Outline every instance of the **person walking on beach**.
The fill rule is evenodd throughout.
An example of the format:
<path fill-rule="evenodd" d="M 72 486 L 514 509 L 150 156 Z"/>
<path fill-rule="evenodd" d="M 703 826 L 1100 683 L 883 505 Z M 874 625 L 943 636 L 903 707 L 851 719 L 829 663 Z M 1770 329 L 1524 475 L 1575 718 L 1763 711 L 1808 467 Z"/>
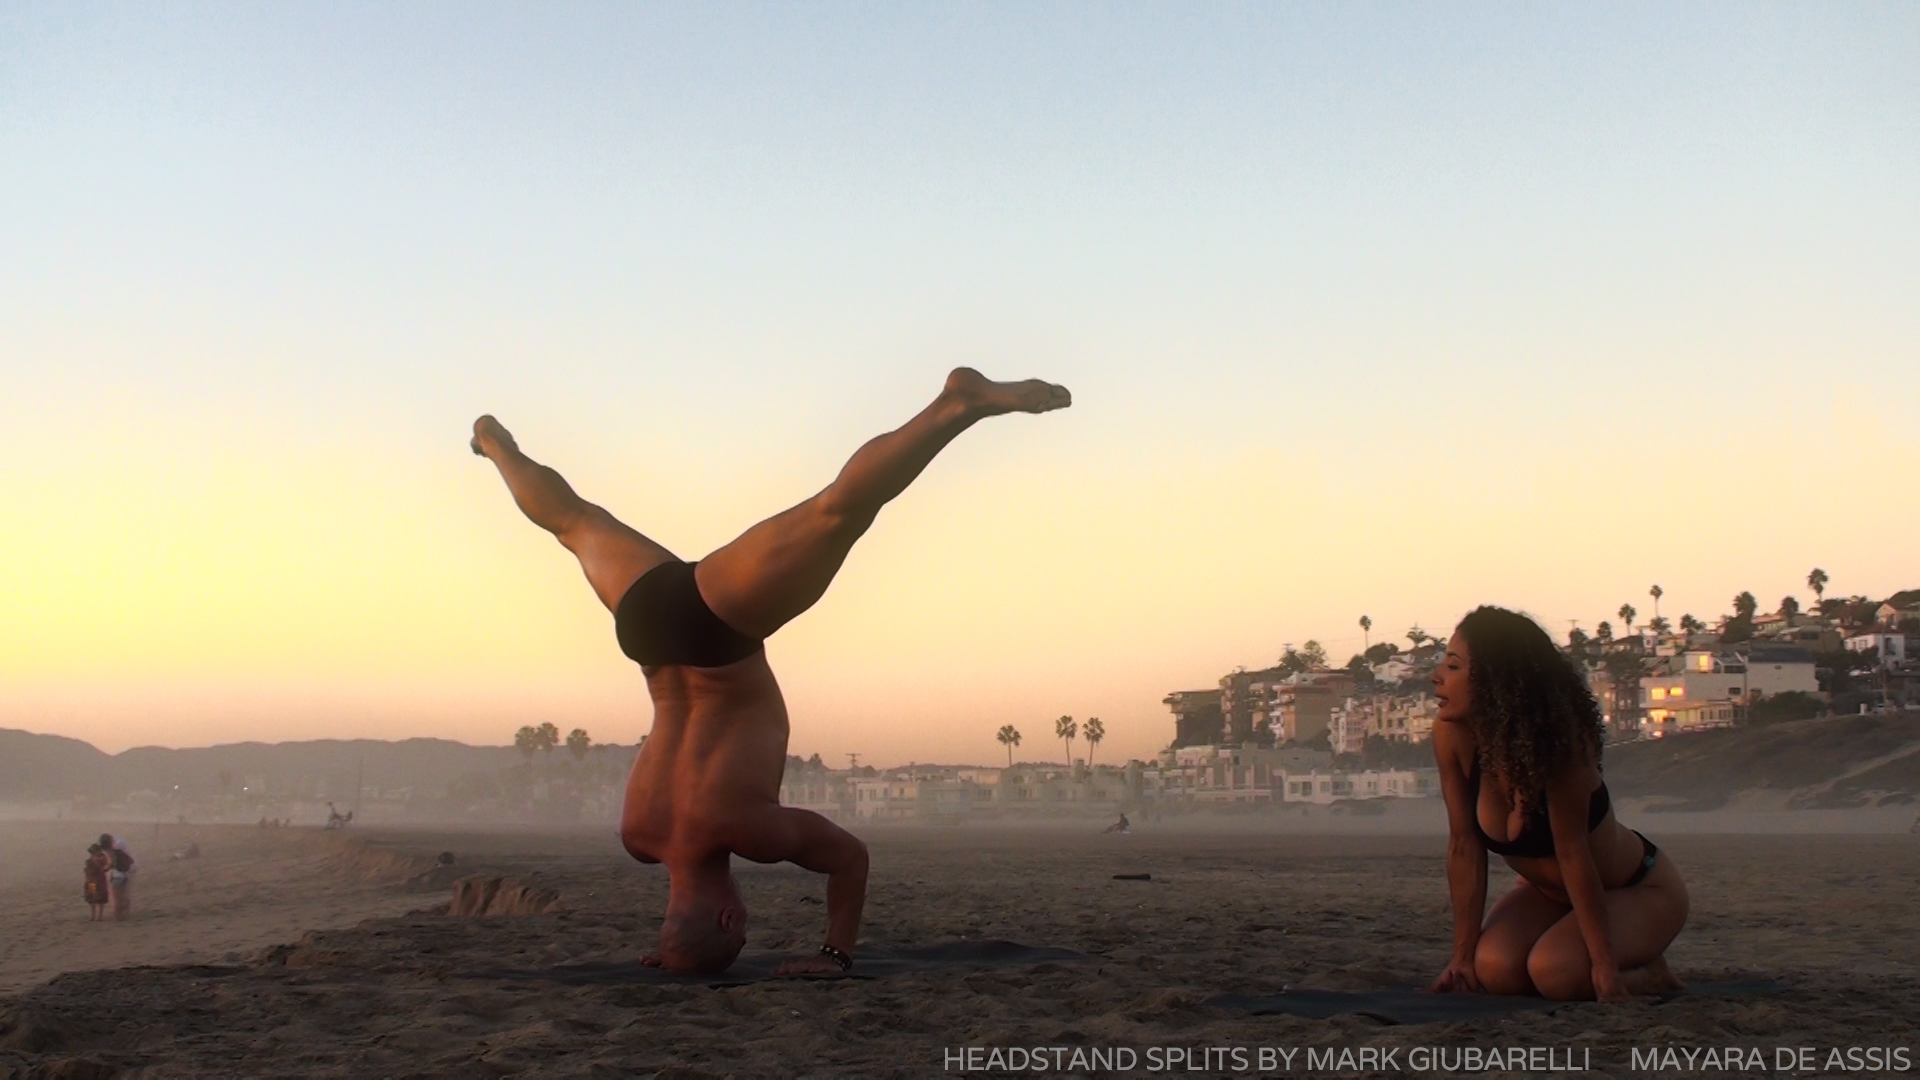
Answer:
<path fill-rule="evenodd" d="M 90 921 L 104 921 L 107 908 L 111 901 L 109 878 L 111 860 L 102 846 L 97 843 L 89 846 L 87 859 L 84 865 L 84 896 L 90 908 Z"/>
<path fill-rule="evenodd" d="M 629 775 L 620 829 L 624 848 L 639 861 L 666 865 L 670 892 L 656 952 L 642 961 L 677 973 L 710 974 L 729 968 L 744 944 L 747 913 L 729 867 L 732 854 L 760 863 L 787 861 L 827 876 L 827 934 L 818 954 L 785 963 L 780 974 L 826 973 L 851 968 L 865 895 L 869 859 L 863 842 L 817 814 L 778 805 L 789 734 L 788 716 L 762 641 L 817 602 L 883 506 L 902 493 L 951 440 L 983 418 L 1009 413 L 1043 413 L 1071 405 L 1066 389 L 1036 380 L 994 383 L 970 368 L 953 370 L 936 399 L 906 424 L 863 444 L 828 487 L 802 503 L 755 525 L 699 562 L 690 564 L 577 495 L 559 473 L 526 457 L 505 428 L 490 415 L 475 421 L 471 449 L 494 462 L 519 508 L 578 558 L 590 586 L 612 614 L 620 649 L 641 666 L 655 710 L 654 725 Z"/>
<path fill-rule="evenodd" d="M 1670 857 L 1616 819 L 1601 771 L 1601 719 L 1598 705 L 1578 670 L 1534 621 L 1512 611 L 1486 605 L 1462 619 L 1433 678 L 1438 704 L 1433 740 L 1449 822 L 1447 870 L 1454 920 L 1454 955 L 1432 990 L 1624 1001 L 1633 995 L 1679 989 L 1663 954 L 1685 924 L 1690 906 L 1686 886 Z M 1521 878 L 1486 914 L 1488 851 L 1502 856 Z"/>
<path fill-rule="evenodd" d="M 102 833 L 98 842 L 110 859 L 109 886 L 114 920 L 126 919 L 131 913 L 133 894 L 133 880 L 138 868 L 138 863 L 124 841 L 118 840 L 110 834 Z"/>

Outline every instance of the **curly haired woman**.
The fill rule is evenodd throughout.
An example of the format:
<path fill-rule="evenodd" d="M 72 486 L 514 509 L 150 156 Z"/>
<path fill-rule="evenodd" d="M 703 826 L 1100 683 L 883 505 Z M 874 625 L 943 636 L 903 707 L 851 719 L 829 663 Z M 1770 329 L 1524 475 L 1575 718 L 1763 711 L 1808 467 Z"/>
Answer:
<path fill-rule="evenodd" d="M 1576 667 L 1531 618 L 1486 605 L 1461 620 L 1433 677 L 1439 707 L 1433 737 L 1449 820 L 1448 876 L 1454 921 L 1454 955 L 1432 990 L 1616 1001 L 1679 988 L 1663 954 L 1687 921 L 1688 893 L 1675 864 L 1650 841 L 1616 821 L 1601 773 L 1602 724 L 1597 703 Z M 1488 891 L 1487 852 L 1501 855 L 1520 877 L 1481 922 Z"/>

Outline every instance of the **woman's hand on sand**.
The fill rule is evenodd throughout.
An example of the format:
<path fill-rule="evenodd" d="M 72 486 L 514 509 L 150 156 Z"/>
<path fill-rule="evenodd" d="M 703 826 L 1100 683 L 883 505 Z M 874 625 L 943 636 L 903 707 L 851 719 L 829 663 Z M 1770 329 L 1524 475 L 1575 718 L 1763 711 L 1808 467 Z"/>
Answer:
<path fill-rule="evenodd" d="M 817 955 L 786 961 L 776 971 L 775 976 L 798 976 L 828 974 L 839 974 L 843 970 L 837 962 L 823 955 Z"/>
<path fill-rule="evenodd" d="M 1430 992 L 1439 993 L 1484 993 L 1483 988 L 1474 969 L 1473 963 L 1469 961 L 1452 961 L 1430 987 Z"/>
<path fill-rule="evenodd" d="M 659 968 L 663 967 L 663 962 L 661 957 L 656 954 L 649 954 L 641 956 L 639 963 L 644 967 Z"/>
<path fill-rule="evenodd" d="M 1635 999 L 1625 986 L 1617 970 L 1596 968 L 1593 972 L 1593 978 L 1596 1000 L 1608 1003 L 1630 1003 Z"/>

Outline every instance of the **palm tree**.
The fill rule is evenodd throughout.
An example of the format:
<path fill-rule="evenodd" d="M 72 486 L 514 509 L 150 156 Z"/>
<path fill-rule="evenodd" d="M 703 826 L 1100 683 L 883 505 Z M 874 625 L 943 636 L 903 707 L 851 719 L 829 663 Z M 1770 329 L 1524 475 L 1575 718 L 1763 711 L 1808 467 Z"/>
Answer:
<path fill-rule="evenodd" d="M 1406 636 L 1417 650 L 1433 637 L 1422 629 L 1417 624 L 1406 632 Z"/>
<path fill-rule="evenodd" d="M 1664 593 L 1663 589 L 1657 583 L 1650 588 L 1649 594 L 1654 602 L 1654 618 L 1659 619 L 1659 602 Z"/>
<path fill-rule="evenodd" d="M 540 735 L 537 729 L 531 726 L 522 726 L 514 735 L 514 746 L 530 764 L 534 754 L 540 747 Z"/>
<path fill-rule="evenodd" d="M 1598 625 L 1596 629 L 1596 639 L 1604 646 L 1610 644 L 1613 640 L 1613 629 L 1610 622 L 1603 620 Z"/>
<path fill-rule="evenodd" d="M 1682 632 L 1690 635 L 1694 633 L 1701 632 L 1706 629 L 1705 624 L 1690 614 L 1683 614 L 1679 624 Z"/>
<path fill-rule="evenodd" d="M 1370 617 L 1366 615 L 1362 615 L 1359 620 L 1358 624 L 1363 629 L 1363 656 L 1366 650 L 1370 649 L 1370 631 L 1372 624 Z"/>
<path fill-rule="evenodd" d="M 1733 604 L 1737 616 L 1750 621 L 1757 611 L 1757 600 L 1750 591 L 1743 591 L 1734 598 Z"/>
<path fill-rule="evenodd" d="M 1796 598 L 1790 595 L 1782 598 L 1779 611 L 1790 627 L 1793 619 L 1799 613 L 1799 605 Z"/>
<path fill-rule="evenodd" d="M 1315 640 L 1309 640 L 1302 648 L 1299 654 L 1305 665 L 1304 670 L 1310 671 L 1326 667 L 1327 655 L 1325 648 Z"/>
<path fill-rule="evenodd" d="M 567 735 L 565 743 L 569 751 L 576 760 L 583 760 L 593 746 L 588 733 L 585 729 L 576 728 Z"/>
<path fill-rule="evenodd" d="M 1070 770 L 1072 765 L 1071 752 L 1071 743 L 1078 733 L 1078 726 L 1072 717 L 1063 715 L 1056 722 L 1056 737 L 1060 737 L 1065 741 L 1067 752 L 1067 764 Z"/>
<path fill-rule="evenodd" d="M 1633 623 L 1637 615 L 1637 611 L 1629 604 L 1623 604 L 1617 613 L 1627 628 L 1628 634 L 1631 635 Z"/>
<path fill-rule="evenodd" d="M 1094 749 L 1104 737 L 1104 725 L 1098 717 L 1091 717 L 1086 723 L 1084 730 L 1084 736 L 1089 745 L 1088 765 L 1091 770 Z"/>
<path fill-rule="evenodd" d="M 1016 727 L 1011 724 L 1001 726 L 995 738 L 1007 748 L 1009 768 L 1013 765 L 1013 749 L 1019 745 L 1022 740 L 1022 736 Z"/>
<path fill-rule="evenodd" d="M 540 748 L 549 754 L 562 740 L 558 729 L 552 722 L 542 722 L 536 730 Z"/>
<path fill-rule="evenodd" d="M 1824 589 L 1829 580 L 1827 573 L 1822 569 L 1816 567 L 1812 570 L 1807 579 L 1807 584 L 1816 594 L 1816 607 L 1823 610 L 1823 597 Z"/>

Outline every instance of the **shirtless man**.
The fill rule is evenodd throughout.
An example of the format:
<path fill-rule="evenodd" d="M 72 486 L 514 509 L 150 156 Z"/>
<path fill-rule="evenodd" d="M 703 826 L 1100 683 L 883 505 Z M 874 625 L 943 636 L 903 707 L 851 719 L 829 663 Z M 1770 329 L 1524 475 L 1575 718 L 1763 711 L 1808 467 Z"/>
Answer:
<path fill-rule="evenodd" d="M 781 974 L 817 974 L 851 968 L 865 893 L 869 857 L 862 842 L 821 816 L 777 803 L 790 732 L 786 710 L 761 642 L 820 599 L 855 543 L 887 502 L 900 495 L 950 441 L 982 418 L 1013 412 L 1042 413 L 1070 405 L 1066 389 L 1036 380 L 999 384 L 963 367 L 952 372 L 937 399 L 904 425 L 861 446 L 827 489 L 754 527 L 693 565 L 576 495 L 558 473 L 525 457 L 507 431 L 489 415 L 476 420 L 471 448 L 496 464 L 519 508 L 578 558 L 592 589 L 613 615 L 621 651 L 641 665 L 655 709 L 655 722 L 629 777 L 621 824 L 622 843 L 634 859 L 666 865 L 671 881 L 657 952 L 642 961 L 677 973 L 712 974 L 729 967 L 744 945 L 747 914 L 729 867 L 732 854 L 760 863 L 787 861 L 827 876 L 827 939 L 818 954 L 783 964 Z"/>

